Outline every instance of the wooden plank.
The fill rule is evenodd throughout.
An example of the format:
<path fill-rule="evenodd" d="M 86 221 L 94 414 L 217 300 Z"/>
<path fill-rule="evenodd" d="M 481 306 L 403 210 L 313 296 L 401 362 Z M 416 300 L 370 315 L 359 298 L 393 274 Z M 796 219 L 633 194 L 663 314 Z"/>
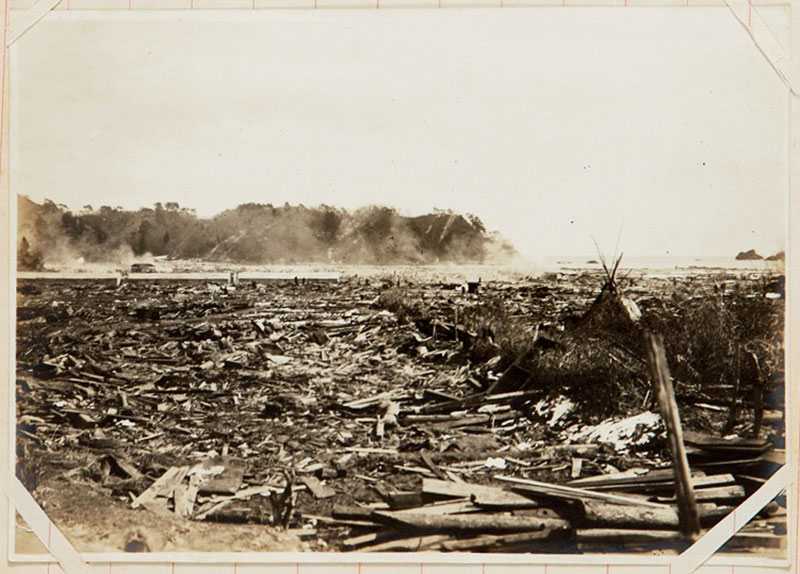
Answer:
<path fill-rule="evenodd" d="M 285 485 L 280 486 L 270 485 L 259 485 L 241 489 L 233 495 L 225 496 L 216 496 L 212 497 L 212 502 L 217 502 L 244 499 L 259 495 L 267 495 L 271 492 L 280 493 L 284 492 L 286 488 Z M 293 487 L 293 492 L 301 492 L 307 490 L 306 486 L 301 485 Z"/>
<path fill-rule="evenodd" d="M 448 480 L 458 483 L 463 483 L 465 482 L 455 471 L 446 469 L 445 468 L 444 473 Z"/>
<path fill-rule="evenodd" d="M 269 485 L 261 485 L 263 486 L 252 487 L 238 491 L 235 495 L 217 498 L 213 498 L 214 505 L 194 516 L 194 520 L 202 520 L 209 516 L 230 505 L 233 501 L 248 498 L 255 495 L 273 492 L 285 492 L 286 486 L 280 488 Z M 300 486 L 292 489 L 296 492 L 306 489 L 305 486 Z"/>
<path fill-rule="evenodd" d="M 199 487 L 199 477 L 196 475 L 191 475 L 188 485 L 179 484 L 175 489 L 174 494 L 174 511 L 177 516 L 184 517 L 191 517 L 194 510 L 194 506 Z"/>
<path fill-rule="evenodd" d="M 738 483 L 742 482 L 742 481 L 751 483 L 757 485 L 755 486 L 760 486 L 766 483 L 768 479 L 753 476 L 745 474 L 739 474 L 737 473 L 735 477 Z"/>
<path fill-rule="evenodd" d="M 573 457 L 571 461 L 571 470 L 570 474 L 571 478 L 576 479 L 580 476 L 582 469 L 583 459 L 577 457 Z"/>
<path fill-rule="evenodd" d="M 459 400 L 433 404 L 422 407 L 419 412 L 424 414 L 441 413 L 450 412 L 478 405 L 491 404 L 502 402 L 518 400 L 535 396 L 540 393 L 537 391 L 516 391 L 507 393 L 497 394 L 478 393 Z"/>
<path fill-rule="evenodd" d="M 565 454 L 576 455 L 580 456 L 584 458 L 589 458 L 597 455 L 601 446 L 594 444 L 573 444 L 571 445 L 561 445 L 547 446 L 541 449 L 541 456 L 539 460 L 555 458 L 559 458 Z"/>
<path fill-rule="evenodd" d="M 762 453 L 769 449 L 771 443 L 765 439 L 734 437 L 727 438 L 690 431 L 684 432 L 684 439 L 686 443 L 707 450 L 723 450 L 728 451 L 753 452 Z"/>
<path fill-rule="evenodd" d="M 472 494 L 471 499 L 472 503 L 479 508 L 495 510 L 508 510 L 537 508 L 541 505 L 539 502 L 530 498 L 508 491 L 501 491 L 498 493 L 478 493 Z"/>
<path fill-rule="evenodd" d="M 199 490 L 202 493 L 217 494 L 235 494 L 241 486 L 247 465 L 244 461 L 227 457 L 216 457 L 206 461 L 197 467 L 201 476 L 203 472 L 221 471 L 209 476 L 200 483 Z"/>
<path fill-rule="evenodd" d="M 533 480 L 499 475 L 494 478 L 498 480 L 513 483 L 516 490 L 534 495 L 575 500 L 599 500 L 621 504 L 625 504 L 657 508 L 663 508 L 665 504 L 654 503 L 642 498 L 638 498 L 630 496 L 623 496 L 594 491 L 561 485 L 550 484 Z"/>
<path fill-rule="evenodd" d="M 603 491 L 611 490 L 629 492 L 650 492 L 664 490 L 674 489 L 675 485 L 674 480 L 667 480 L 669 481 L 647 482 L 638 484 L 634 483 L 619 485 L 614 484 L 606 485 L 588 486 L 587 488 L 592 490 Z M 731 485 L 737 483 L 732 474 L 717 474 L 719 475 L 701 476 L 691 479 L 692 486 L 696 489 L 703 489 L 711 487 Z"/>
<path fill-rule="evenodd" d="M 377 511 L 372 514 L 374 518 L 388 524 L 425 531 L 466 532 L 517 532 L 541 530 L 547 529 L 556 530 L 568 529 L 571 525 L 568 521 L 552 518 L 543 518 L 523 516 L 493 515 L 482 514 L 452 515 L 405 514 L 396 512 Z"/>
<path fill-rule="evenodd" d="M 766 466 L 765 463 L 770 463 L 771 461 L 764 455 L 753 458 L 745 458 L 735 459 L 717 460 L 705 462 L 692 462 L 692 466 L 696 468 L 707 469 L 731 469 L 752 467 L 757 464 L 759 467 Z M 770 476 L 775 469 L 773 468 Z M 774 463 L 777 464 L 784 464 L 782 463 Z"/>
<path fill-rule="evenodd" d="M 700 524 L 694 490 L 690 480 L 690 471 L 684 441 L 680 418 L 671 377 L 668 369 L 662 336 L 645 332 L 643 336 L 646 350 L 652 385 L 658 400 L 661 417 L 666 428 L 668 446 L 675 475 L 675 488 L 678 501 L 681 533 L 688 538 L 696 538 L 700 531 Z"/>
<path fill-rule="evenodd" d="M 136 467 L 121 457 L 109 454 L 105 459 L 114 467 L 116 467 L 117 472 L 125 475 L 134 480 L 140 480 L 143 476 Z"/>
<path fill-rule="evenodd" d="M 658 543 L 667 541 L 680 540 L 682 535 L 676 530 L 650 530 L 634 529 L 612 528 L 591 528 L 587 529 L 575 529 L 575 536 L 577 542 L 600 542 L 612 544 L 637 544 Z"/>
<path fill-rule="evenodd" d="M 146 503 L 155 501 L 157 497 L 163 497 L 168 498 L 172 496 L 175 488 L 183 479 L 189 470 L 188 466 L 171 467 L 145 491 L 133 500 L 132 507 L 136 508 Z"/>
<path fill-rule="evenodd" d="M 595 486 L 616 485 L 635 484 L 651 482 L 655 482 L 674 481 L 674 473 L 672 469 L 663 469 L 651 470 L 644 473 L 640 472 L 628 471 L 604 475 L 592 476 L 566 482 L 568 486 L 584 487 Z M 704 472 L 692 471 L 691 478 L 706 476 Z"/>
<path fill-rule="evenodd" d="M 432 389 L 425 389 L 423 392 L 423 398 L 428 399 L 442 401 L 458 401 L 459 397 L 446 393 Z"/>
<path fill-rule="evenodd" d="M 463 482 L 459 483 L 434 479 L 423 478 L 422 483 L 422 493 L 460 498 L 471 498 L 473 495 L 480 496 L 483 501 L 495 500 L 507 503 L 513 501 L 517 501 L 521 504 L 530 503 L 531 499 L 516 493 L 511 492 L 500 487 L 481 485 Z"/>
<path fill-rule="evenodd" d="M 435 473 L 428 469 L 423 467 L 395 464 L 394 467 L 396 469 L 405 472 L 409 472 L 429 477 L 437 476 Z"/>
<path fill-rule="evenodd" d="M 449 500 L 421 506 L 413 508 L 409 508 L 397 511 L 398 513 L 407 514 L 454 514 L 481 511 L 481 509 L 473 504 L 468 498 L 462 498 L 464 499 Z"/>
<path fill-rule="evenodd" d="M 440 479 L 444 480 L 447 478 L 442 471 L 438 467 L 431 457 L 429 453 L 425 452 L 421 452 L 420 457 L 423 463 Z"/>
<path fill-rule="evenodd" d="M 421 493 L 417 491 L 403 492 L 390 492 L 386 491 L 380 494 L 385 501 L 393 511 L 394 510 L 413 508 L 422 506 L 424 503 Z"/>
<path fill-rule="evenodd" d="M 732 485 L 713 488 L 700 489 L 694 492 L 697 502 L 707 502 L 711 501 L 724 502 L 736 501 L 744 498 L 746 494 L 744 487 L 740 485 Z M 659 497 L 655 499 L 659 502 L 670 503 L 677 501 L 675 497 Z"/>
<path fill-rule="evenodd" d="M 433 430 L 447 430 L 452 428 L 456 428 L 468 426 L 481 425 L 488 423 L 493 418 L 489 415 L 485 414 L 476 414 L 472 415 L 467 415 L 447 421 L 436 423 L 426 425 L 426 428 Z M 496 421 L 499 417 L 495 417 Z"/>
<path fill-rule="evenodd" d="M 354 410 L 362 410 L 370 407 L 379 405 L 383 400 L 395 400 L 393 401 L 405 400 L 413 397 L 406 393 L 398 393 L 386 392 L 375 396 L 352 401 L 342 404 L 343 407 Z"/>
<path fill-rule="evenodd" d="M 367 520 L 371 519 L 373 508 L 353 505 L 334 505 L 331 513 L 334 518 L 339 519 L 344 519 Z"/>
<path fill-rule="evenodd" d="M 377 528 L 381 527 L 381 524 L 375 522 L 354 520 L 342 520 L 320 515 L 302 513 L 302 517 L 306 519 L 311 519 L 321 523 L 333 526 L 344 526 L 364 528 Z"/>
<path fill-rule="evenodd" d="M 410 552 L 422 550 L 429 546 L 450 539 L 449 535 L 436 534 L 425 536 L 398 539 L 360 548 L 358 552 L 376 552 L 399 551 L 405 551 Z"/>
<path fill-rule="evenodd" d="M 299 479 L 309 490 L 314 497 L 318 499 L 323 499 L 333 497 L 337 494 L 334 490 L 322 484 L 316 477 L 310 476 L 304 476 Z"/>
<path fill-rule="evenodd" d="M 470 551 L 487 548 L 496 547 L 526 543 L 545 539 L 549 537 L 551 533 L 549 530 L 543 530 L 516 534 L 494 535 L 488 535 L 462 540 L 449 540 L 441 543 L 440 548 L 445 551 Z"/>
<path fill-rule="evenodd" d="M 375 542 L 383 539 L 390 538 L 395 534 L 394 530 L 387 529 L 347 538 L 342 541 L 345 547 L 355 547 Z"/>
<path fill-rule="evenodd" d="M 361 454 L 374 454 L 395 455 L 399 454 L 399 451 L 395 449 L 378 448 L 366 447 L 348 447 L 342 450 L 346 452 Z"/>
<path fill-rule="evenodd" d="M 730 400 L 729 411 L 727 421 L 722 431 L 727 435 L 735 426 L 738 418 L 739 410 L 739 394 L 741 382 L 741 343 L 737 340 L 734 344 L 735 348 L 735 367 L 734 386 L 733 391 L 730 395 Z"/>

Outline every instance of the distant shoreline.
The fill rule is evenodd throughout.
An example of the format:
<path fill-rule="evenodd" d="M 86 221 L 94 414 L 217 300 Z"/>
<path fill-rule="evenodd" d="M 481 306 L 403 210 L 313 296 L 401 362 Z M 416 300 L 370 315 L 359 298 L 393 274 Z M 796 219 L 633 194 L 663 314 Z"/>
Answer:
<path fill-rule="evenodd" d="M 320 263 L 298 264 L 245 264 L 188 260 L 155 260 L 156 273 L 130 273 L 130 264 L 87 264 L 55 267 L 37 272 L 17 271 L 17 279 L 113 279 L 124 273 L 134 279 L 149 280 L 223 280 L 232 272 L 239 273 L 242 281 L 257 278 L 292 279 L 296 276 L 310 278 L 326 276 L 349 277 L 375 277 L 396 275 L 401 277 L 432 276 L 450 280 L 465 280 L 481 278 L 487 281 L 524 277 L 536 278 L 555 273 L 562 274 L 602 273 L 602 264 L 589 262 L 585 257 L 550 257 L 514 265 L 480 264 L 455 264 L 451 263 L 415 265 L 324 264 Z M 694 275 L 761 273 L 768 274 L 784 274 L 784 262 L 760 260 L 738 261 L 731 257 L 631 257 L 623 258 L 618 273 L 633 273 L 638 276 L 657 277 L 676 277 Z"/>

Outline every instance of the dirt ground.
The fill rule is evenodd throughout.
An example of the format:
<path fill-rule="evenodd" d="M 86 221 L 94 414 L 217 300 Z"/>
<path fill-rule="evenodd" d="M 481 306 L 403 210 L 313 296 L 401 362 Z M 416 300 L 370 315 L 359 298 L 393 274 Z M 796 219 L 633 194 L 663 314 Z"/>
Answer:
<path fill-rule="evenodd" d="M 290 533 L 269 526 L 249 524 L 227 524 L 189 521 L 168 515 L 160 515 L 130 508 L 130 506 L 96 492 L 88 485 L 77 484 L 52 476 L 36 489 L 43 509 L 78 551 L 94 553 L 145 552 L 227 552 L 233 550 L 244 552 L 288 552 L 309 550 L 307 545 Z M 17 527 L 16 553 L 44 553 L 45 550 L 34 534 Z"/>

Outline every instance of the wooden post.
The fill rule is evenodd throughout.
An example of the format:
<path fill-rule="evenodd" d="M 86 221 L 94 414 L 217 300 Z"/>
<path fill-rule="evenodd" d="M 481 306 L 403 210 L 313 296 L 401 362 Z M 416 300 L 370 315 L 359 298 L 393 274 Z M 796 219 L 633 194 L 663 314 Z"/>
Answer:
<path fill-rule="evenodd" d="M 734 387 L 730 405 L 728 418 L 723 432 L 726 434 L 730 432 L 736 425 L 738 419 L 739 409 L 739 398 L 741 383 L 741 363 L 740 359 L 741 355 L 740 343 L 736 341 L 735 348 L 735 370 Z"/>
<path fill-rule="evenodd" d="M 663 337 L 645 332 L 644 337 L 652 381 L 659 404 L 662 418 L 666 427 L 668 443 L 674 471 L 679 513 L 679 526 L 684 537 L 695 538 L 700 532 L 698 509 L 690 477 L 690 472 L 685 450 L 677 405 L 664 351 Z"/>
<path fill-rule="evenodd" d="M 751 436 L 757 439 L 763 422 L 764 396 L 766 382 L 756 354 L 745 349 L 747 375 L 751 382 L 753 390 L 753 412 L 754 421 Z"/>

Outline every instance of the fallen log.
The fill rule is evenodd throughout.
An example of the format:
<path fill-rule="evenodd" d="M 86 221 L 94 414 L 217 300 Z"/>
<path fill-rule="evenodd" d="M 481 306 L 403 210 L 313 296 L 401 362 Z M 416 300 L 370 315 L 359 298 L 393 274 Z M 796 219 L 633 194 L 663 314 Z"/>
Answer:
<path fill-rule="evenodd" d="M 648 508 L 593 502 L 584 502 L 584 512 L 581 522 L 586 527 L 662 529 L 673 528 L 677 529 L 680 525 L 679 514 L 675 507 Z M 730 512 L 733 507 L 721 507 L 711 503 L 699 503 L 698 508 L 698 515 L 700 522 L 706 524 L 715 522 Z"/>
<path fill-rule="evenodd" d="M 570 522 L 560 519 L 517 516 L 478 514 L 462 515 L 440 515 L 410 514 L 382 511 L 374 511 L 373 518 L 386 524 L 423 531 L 470 532 L 512 532 L 535 531 L 547 529 L 554 530 L 565 530 L 570 528 Z"/>

